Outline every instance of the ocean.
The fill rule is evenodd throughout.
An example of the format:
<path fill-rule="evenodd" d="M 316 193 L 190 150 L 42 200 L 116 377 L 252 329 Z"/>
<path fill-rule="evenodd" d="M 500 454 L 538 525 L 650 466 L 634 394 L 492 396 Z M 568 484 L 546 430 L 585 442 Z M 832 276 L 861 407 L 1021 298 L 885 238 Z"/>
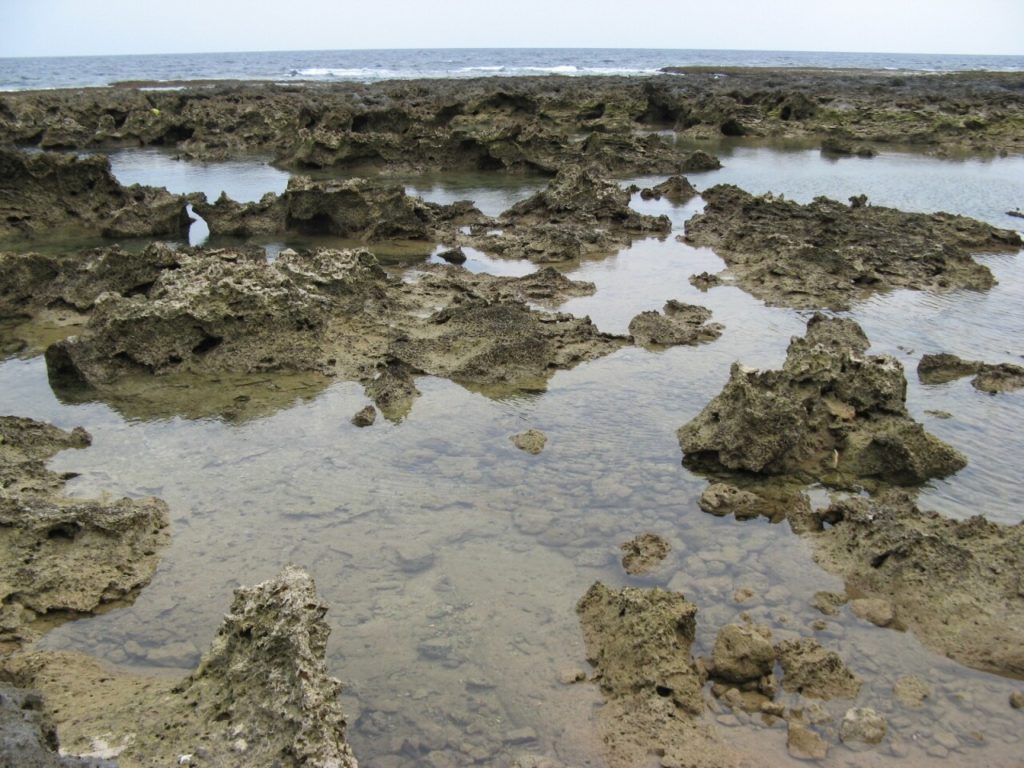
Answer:
<path fill-rule="evenodd" d="M 715 50 L 606 49 L 412 49 L 217 53 L 28 58 L 0 58 L 0 91 L 107 86 L 121 81 L 236 80 L 268 80 L 280 82 L 323 82 L 346 81 L 369 82 L 392 79 L 457 78 L 551 74 L 576 76 L 603 75 L 649 76 L 671 66 L 859 68 L 877 70 L 940 72 L 971 70 L 1024 71 L 1024 56 Z"/>

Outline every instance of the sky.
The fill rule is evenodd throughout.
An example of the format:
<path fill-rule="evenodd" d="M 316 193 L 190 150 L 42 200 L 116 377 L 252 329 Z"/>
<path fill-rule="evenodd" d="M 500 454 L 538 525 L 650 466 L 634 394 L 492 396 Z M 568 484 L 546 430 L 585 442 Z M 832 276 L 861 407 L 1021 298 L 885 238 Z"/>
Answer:
<path fill-rule="evenodd" d="M 1024 0 L 503 0 L 272 0 L 180 0 L 157 2 L 146 0 L 0 0 L 0 57 L 288 50 L 478 47 L 582 47 L 787 50 L 999 54 L 1024 55 Z"/>

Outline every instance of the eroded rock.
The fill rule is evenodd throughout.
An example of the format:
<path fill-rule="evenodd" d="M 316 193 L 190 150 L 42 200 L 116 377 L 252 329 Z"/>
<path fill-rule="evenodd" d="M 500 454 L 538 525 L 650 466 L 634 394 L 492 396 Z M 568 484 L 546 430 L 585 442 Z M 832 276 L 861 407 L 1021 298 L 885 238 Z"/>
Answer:
<path fill-rule="evenodd" d="M 469 383 L 532 388 L 542 387 L 554 370 L 605 354 L 627 343 L 628 339 L 599 333 L 589 319 L 531 309 L 527 303 L 556 303 L 568 296 L 593 292 L 593 285 L 574 282 L 549 269 L 520 278 L 495 277 L 441 265 L 426 266 L 414 281 L 389 278 L 367 250 L 283 252 L 270 264 L 259 247 L 226 249 L 183 249 L 173 256 L 150 284 L 125 294 L 106 292 L 94 298 L 85 334 L 53 344 L 46 353 L 50 381 L 58 392 L 85 388 L 116 393 L 121 383 L 140 377 L 173 374 L 219 375 L 232 372 L 309 372 L 361 381 L 386 418 L 402 419 L 417 395 L 413 379 L 426 373 Z M 148 265 L 165 256 L 161 246 L 150 246 Z"/>
<path fill-rule="evenodd" d="M 612 767 L 639 765 L 652 751 L 664 755 L 663 760 L 696 766 L 734 766 L 737 758 L 720 744 L 712 728 L 697 721 L 704 708 L 701 693 L 702 679 L 689 652 L 694 638 L 696 607 L 678 594 L 659 589 L 625 588 L 613 591 L 598 581 L 577 604 L 589 660 L 595 669 L 595 677 L 607 701 L 597 716 Z"/>
<path fill-rule="evenodd" d="M 610 254 L 629 244 L 634 237 L 668 234 L 672 227 L 667 216 L 652 217 L 638 213 L 629 207 L 630 193 L 616 184 L 579 165 L 566 165 L 560 169 L 547 187 L 501 214 L 496 220 L 471 225 L 471 233 L 460 238 L 466 244 L 503 257 L 527 259 L 537 263 L 561 262 L 575 260 L 585 256 Z"/>
<path fill-rule="evenodd" d="M 524 432 L 515 434 L 510 438 L 515 447 L 529 454 L 536 455 L 542 452 L 547 442 L 547 438 L 545 434 L 539 430 L 533 429 L 529 429 Z"/>
<path fill-rule="evenodd" d="M 168 541 L 168 511 L 165 503 L 156 499 L 85 500 L 63 496 L 63 477 L 45 468 L 45 462 L 62 449 L 87 447 L 91 438 L 79 427 L 70 433 L 34 420 L 0 416 L 0 644 L 0 648 L 15 646 L 33 637 L 35 623 L 94 612 L 132 596 L 151 579 L 159 558 L 158 552 Z"/>
<path fill-rule="evenodd" d="M 816 315 L 808 322 L 806 336 L 792 339 L 781 371 L 756 371 L 734 363 L 725 389 L 694 419 L 677 432 L 688 464 L 771 475 L 791 475 L 806 479 L 840 483 L 876 478 L 900 484 L 914 484 L 950 474 L 965 466 L 964 456 L 929 434 L 910 418 L 905 406 L 906 383 L 901 365 L 892 357 L 867 355 L 868 342 L 857 323 Z"/>
<path fill-rule="evenodd" d="M 678 345 L 693 345 L 709 342 L 718 338 L 725 328 L 721 324 L 708 322 L 712 315 L 711 311 L 703 307 L 671 300 L 665 304 L 663 313 L 652 311 L 645 311 L 633 318 L 629 325 L 629 331 L 636 343 L 649 348 L 657 348 Z"/>
<path fill-rule="evenodd" d="M 848 709 L 841 723 L 839 732 L 840 740 L 847 744 L 853 744 L 860 743 L 870 745 L 878 744 L 883 740 L 887 732 L 887 724 L 884 718 L 871 708 L 861 707 Z"/>
<path fill-rule="evenodd" d="M 894 209 L 862 205 L 849 206 L 821 197 L 806 206 L 769 195 L 756 197 L 732 185 L 718 185 L 702 192 L 706 209 L 686 222 L 686 242 L 712 248 L 725 260 L 739 287 L 769 304 L 799 308 L 846 308 L 855 300 L 869 294 L 899 288 L 922 290 L 970 289 L 985 290 L 996 284 L 988 268 L 971 259 L 971 254 L 1018 250 L 1023 242 L 1013 230 L 1000 229 L 966 217 L 940 213 L 931 214 L 905 213 Z"/>
<path fill-rule="evenodd" d="M 717 635 L 712 655 L 714 678 L 732 683 L 745 683 L 759 680 L 764 677 L 772 675 L 776 656 L 775 651 L 770 640 L 771 632 L 765 627 L 736 624 L 730 624 L 723 627 Z"/>
<path fill-rule="evenodd" d="M 647 200 L 652 199 L 659 200 L 664 198 L 677 205 L 682 205 L 698 195 L 697 191 L 689 181 L 684 176 L 673 176 L 665 181 L 650 188 L 645 188 L 640 191 L 641 198 Z"/>
<path fill-rule="evenodd" d="M 656 568 L 668 555 L 671 550 L 671 546 L 664 538 L 652 533 L 643 533 L 622 544 L 619 549 L 624 553 L 621 562 L 626 573 L 632 575 L 642 575 Z"/>
<path fill-rule="evenodd" d="M 826 650 L 815 639 L 803 638 L 798 640 L 784 641 L 775 646 L 776 653 L 783 670 L 782 688 L 791 693 L 799 693 L 806 697 L 826 700 L 836 698 L 855 698 L 863 682 L 848 669 L 845 663 L 835 652 Z"/>
<path fill-rule="evenodd" d="M 32 153 L 0 148 L 0 178 L 5 179 L 0 192 L 0 237 L 30 238 L 66 230 L 77 235 L 92 233 L 107 237 L 180 236 L 186 234 L 191 221 L 185 209 L 186 197 L 170 194 L 164 189 L 133 185 L 125 188 L 112 175 L 108 158 L 101 155 L 83 157 L 54 153 Z"/>
<path fill-rule="evenodd" d="M 919 363 L 917 370 L 919 378 L 923 384 L 941 384 L 974 374 L 971 384 L 978 390 L 992 394 L 1014 391 L 1024 387 L 1024 367 L 1009 363 L 992 364 L 979 361 L 965 360 L 949 353 L 925 354 Z"/>
<path fill-rule="evenodd" d="M 866 597 L 882 599 L 891 604 L 901 624 L 913 631 L 924 644 L 968 666 L 1010 676 L 1024 675 L 1024 650 L 1018 640 L 1024 630 L 1024 602 L 1019 577 L 1024 549 L 1024 525 L 1004 526 L 975 517 L 960 522 L 917 509 L 909 496 L 896 493 L 872 500 L 857 497 L 834 502 L 824 514 L 834 525 L 814 535 L 815 558 L 825 569 L 844 577 L 847 587 Z"/>
<path fill-rule="evenodd" d="M 46 651 L 15 658 L 7 665 L 17 678 L 40 688 L 49 709 L 65 716 L 57 723 L 63 747 L 69 754 L 86 753 L 99 733 L 114 746 L 119 765 L 178 765 L 180 755 L 192 755 L 209 765 L 308 766 L 319 768 L 355 768 L 357 763 L 345 738 L 345 720 L 338 701 L 340 682 L 328 676 L 324 657 L 329 629 L 323 618 L 327 607 L 318 599 L 312 579 L 303 570 L 289 566 L 275 577 L 256 586 L 237 589 L 231 609 L 195 672 L 179 683 L 115 673 L 80 655 Z"/>

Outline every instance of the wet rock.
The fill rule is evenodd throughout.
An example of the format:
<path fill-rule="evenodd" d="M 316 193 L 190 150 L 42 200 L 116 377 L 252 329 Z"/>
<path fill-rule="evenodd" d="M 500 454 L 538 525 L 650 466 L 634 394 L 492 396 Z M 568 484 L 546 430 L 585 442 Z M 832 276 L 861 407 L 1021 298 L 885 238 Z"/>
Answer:
<path fill-rule="evenodd" d="M 438 253 L 438 257 L 451 264 L 459 265 L 463 264 L 468 260 L 462 248 L 456 246 L 456 248 L 445 250 Z"/>
<path fill-rule="evenodd" d="M 539 430 L 533 429 L 513 435 L 510 439 L 517 448 L 525 452 L 536 455 L 542 452 L 546 444 L 547 440 L 546 435 Z"/>
<path fill-rule="evenodd" d="M 758 517 L 764 509 L 764 505 L 760 497 L 755 494 L 726 483 L 713 483 L 703 491 L 698 501 L 699 508 L 706 513 L 721 517 L 732 515 L 741 520 Z"/>
<path fill-rule="evenodd" d="M 782 371 L 756 371 L 734 363 L 726 386 L 696 418 L 678 430 L 678 435 L 687 465 L 745 471 L 770 475 L 791 475 L 806 480 L 845 482 L 875 478 L 899 484 L 918 484 L 929 478 L 949 475 L 966 465 L 965 457 L 929 434 L 910 418 L 905 406 L 906 383 L 901 366 L 894 358 L 866 356 L 868 341 L 858 325 L 851 320 L 831 319 L 816 314 L 808 323 L 806 336 L 792 339 Z"/>
<path fill-rule="evenodd" d="M 629 207 L 630 192 L 579 165 L 565 165 L 544 189 L 507 210 L 495 221 L 471 226 L 471 234 L 462 238 L 469 244 L 483 251 L 505 257 L 527 259 L 537 263 L 560 262 L 579 259 L 584 256 L 610 254 L 629 244 L 634 237 L 668 233 L 672 222 L 665 216 L 654 217 L 640 214 Z"/>
<path fill-rule="evenodd" d="M 974 374 L 971 384 L 978 390 L 993 394 L 1013 391 L 1024 387 L 1024 367 L 1008 363 L 990 364 L 979 361 L 964 360 L 954 355 L 943 353 L 941 354 L 927 354 L 922 357 L 917 369 L 919 378 L 923 384 L 941 384 Z"/>
<path fill-rule="evenodd" d="M 874 157 L 879 153 L 872 147 L 861 145 L 855 145 L 848 141 L 838 138 L 827 138 L 821 142 L 821 151 L 823 154 L 835 157 L 850 156 L 854 156 L 866 158 Z"/>
<path fill-rule="evenodd" d="M 404 186 L 356 177 L 342 181 L 314 180 L 300 175 L 289 178 L 286 191 L 279 196 L 269 193 L 256 203 L 237 203 L 223 194 L 211 205 L 203 199 L 193 202 L 193 208 L 208 224 L 211 234 L 246 236 L 280 234 L 288 232 L 304 235 L 330 235 L 370 242 L 393 239 L 431 240 L 432 226 L 442 221 L 480 217 L 479 212 L 469 206 L 442 206 L 428 203 L 406 195 Z"/>
<path fill-rule="evenodd" d="M 694 245 L 712 247 L 726 262 L 740 287 L 769 304 L 799 308 L 847 308 L 851 302 L 868 294 L 899 288 L 941 290 L 956 288 L 987 290 L 995 282 L 988 268 L 972 260 L 971 254 L 1020 249 L 1022 243 L 1019 234 L 961 216 L 909 213 L 877 206 L 850 206 L 820 197 L 805 206 L 768 195 L 756 197 L 731 185 L 718 185 L 702 192 L 706 209 L 686 222 L 686 241 Z"/>
<path fill-rule="evenodd" d="M 849 670 L 838 655 L 821 647 L 818 641 L 808 638 L 798 640 L 784 641 L 775 646 L 776 653 L 783 670 L 782 688 L 788 692 L 801 694 L 807 697 L 826 700 L 834 698 L 855 698 L 863 682 Z"/>
<path fill-rule="evenodd" d="M 775 651 L 770 641 L 770 629 L 763 627 L 735 624 L 729 624 L 722 628 L 717 635 L 712 655 L 715 678 L 734 683 L 744 683 L 757 680 L 772 674 L 775 661 Z"/>
<path fill-rule="evenodd" d="M 652 533 L 643 533 L 621 545 L 619 549 L 623 550 L 622 565 L 627 574 L 634 575 L 642 575 L 656 568 L 660 562 L 666 558 L 671 549 L 670 545 L 664 538 Z"/>
<path fill-rule="evenodd" d="M 848 745 L 859 743 L 870 745 L 879 744 L 884 738 L 887 731 L 887 722 L 875 710 L 866 707 L 850 708 L 846 713 L 840 725 L 839 737 L 842 742 Z"/>
<path fill-rule="evenodd" d="M 28 315 L 51 306 L 69 306 L 79 311 L 89 311 L 104 293 L 123 295 L 143 294 L 149 290 L 162 272 L 180 266 L 175 250 L 164 243 L 153 243 L 137 254 L 116 246 L 94 249 L 72 254 L 0 253 L 0 316 Z"/>
<path fill-rule="evenodd" d="M 49 706 L 69 719 L 59 722 L 66 750 L 72 754 L 85 752 L 96 734 L 105 734 L 107 742 L 120 745 L 118 761 L 124 764 L 177 765 L 180 755 L 188 755 L 205 765 L 237 765 L 242 752 L 247 765 L 304 765 L 322 768 L 355 768 L 356 762 L 345 739 L 345 720 L 339 704 L 340 682 L 328 676 L 324 659 L 329 628 L 323 618 L 327 608 L 317 596 L 312 579 L 302 570 L 289 565 L 275 577 L 256 586 L 237 589 L 228 615 L 194 673 L 178 683 L 129 676 L 106 669 L 81 655 L 45 651 L 19 658 L 10 665 L 14 674 L 39 686 Z"/>
<path fill-rule="evenodd" d="M 60 391 L 87 389 L 113 392 L 133 377 L 172 374 L 214 376 L 231 372 L 312 372 L 361 381 L 386 419 L 401 420 L 417 395 L 413 377 L 427 373 L 462 381 L 537 389 L 558 367 L 570 366 L 624 345 L 628 339 L 599 333 L 589 320 L 531 309 L 525 301 L 545 302 L 593 291 L 593 285 L 576 283 L 549 269 L 520 279 L 477 274 L 436 264 L 412 283 L 389 278 L 368 251 L 320 249 L 306 253 L 283 252 L 270 264 L 259 247 L 225 249 L 182 249 L 142 292 L 121 295 L 107 292 L 94 300 L 85 334 L 56 343 L 46 353 L 51 384 Z"/>
<path fill-rule="evenodd" d="M 651 750 L 664 751 L 663 762 L 705 766 L 733 765 L 736 758 L 720 745 L 712 729 L 695 721 L 704 709 L 701 693 L 702 679 L 690 654 L 696 626 L 696 607 L 678 594 L 659 589 L 625 588 L 613 591 L 598 581 L 577 604 L 589 660 L 595 669 L 595 677 L 607 702 L 597 715 L 607 749 L 609 766 L 638 765 Z"/>
<path fill-rule="evenodd" d="M 647 200 L 653 199 L 658 200 L 664 198 L 677 205 L 685 204 L 699 193 L 684 176 L 673 176 L 665 181 L 651 188 L 645 188 L 640 191 L 641 198 Z"/>
<path fill-rule="evenodd" d="M 689 283 L 701 291 L 705 292 L 711 288 L 721 285 L 723 281 L 716 275 L 705 272 L 689 276 Z"/>
<path fill-rule="evenodd" d="M 1014 691 L 1010 696 L 1009 702 L 1011 707 L 1014 709 L 1024 709 L 1024 691 Z"/>
<path fill-rule="evenodd" d="M 791 757 L 804 760 L 822 760 L 826 758 L 828 753 L 828 743 L 817 733 L 804 724 L 794 720 L 789 720 L 787 727 L 787 749 Z"/>
<path fill-rule="evenodd" d="M 376 408 L 372 405 L 368 405 L 359 411 L 352 417 L 351 422 L 354 425 L 361 428 L 372 426 L 375 422 L 377 413 Z"/>
<path fill-rule="evenodd" d="M 703 307 L 671 300 L 665 304 L 663 313 L 652 311 L 645 311 L 633 318 L 629 325 L 629 331 L 636 343 L 649 348 L 655 348 L 678 345 L 694 345 L 716 340 L 725 328 L 721 324 L 708 322 L 712 315 L 711 311 Z"/>
<path fill-rule="evenodd" d="M 895 613 L 892 604 L 887 600 L 876 598 L 860 598 L 850 601 L 850 607 L 855 616 L 880 627 L 887 627 L 894 623 Z"/>
<path fill-rule="evenodd" d="M 925 645 L 971 667 L 1013 676 L 1024 674 L 1024 653 L 1017 639 L 1024 630 L 1024 607 L 1019 594 L 1019 563 L 1024 540 L 1024 525 L 1003 526 L 978 517 L 954 521 L 933 512 L 920 511 L 906 494 L 890 493 L 873 500 L 856 497 L 834 502 L 823 515 L 834 524 L 822 532 L 813 534 L 816 562 L 844 579 L 848 589 L 869 598 L 881 598 L 892 605 L 901 625 L 914 632 Z"/>
<path fill-rule="evenodd" d="M 913 675 L 903 675 L 897 679 L 893 686 L 893 694 L 897 701 L 905 707 L 914 708 L 922 707 L 931 694 L 930 688 L 926 682 Z"/>
<path fill-rule="evenodd" d="M 165 189 L 133 185 L 125 188 L 112 175 L 108 158 L 101 155 L 83 157 L 54 153 L 30 153 L 0 148 L 0 176 L 5 180 L 0 195 L 0 237 L 34 237 L 54 234 L 62 230 L 78 235 L 92 233 L 108 237 L 183 236 L 191 223 L 185 209 L 186 197 L 169 194 Z"/>
<path fill-rule="evenodd" d="M 849 600 L 848 596 L 844 593 L 837 593 L 824 591 L 820 591 L 815 593 L 812 605 L 822 613 L 831 616 L 838 616 L 841 606 L 845 605 Z"/>
<path fill-rule="evenodd" d="M 32 623 L 45 616 L 57 617 L 96 612 L 111 604 L 131 597 L 152 578 L 159 558 L 157 553 L 168 541 L 168 511 L 165 504 L 157 499 L 83 500 L 63 496 L 64 477 L 45 468 L 45 462 L 62 449 L 87 447 L 91 439 L 80 427 L 69 433 L 35 420 L 0 416 L 0 568 L 0 645 L 16 644 L 32 636 Z"/>

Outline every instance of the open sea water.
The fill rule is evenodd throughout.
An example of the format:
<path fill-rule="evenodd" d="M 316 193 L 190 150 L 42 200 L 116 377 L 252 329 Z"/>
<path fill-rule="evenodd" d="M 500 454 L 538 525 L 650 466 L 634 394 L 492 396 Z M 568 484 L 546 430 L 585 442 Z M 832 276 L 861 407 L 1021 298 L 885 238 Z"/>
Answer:
<path fill-rule="evenodd" d="M 862 69 L 937 72 L 973 70 L 1024 71 L 1024 56 L 718 50 L 606 49 L 411 49 L 266 52 L 26 58 L 0 58 L 0 91 L 105 86 L 124 81 L 239 80 L 266 80 L 285 82 L 379 81 L 392 79 L 457 78 L 550 74 L 575 76 L 600 75 L 650 76 L 669 66 L 858 68 Z"/>

